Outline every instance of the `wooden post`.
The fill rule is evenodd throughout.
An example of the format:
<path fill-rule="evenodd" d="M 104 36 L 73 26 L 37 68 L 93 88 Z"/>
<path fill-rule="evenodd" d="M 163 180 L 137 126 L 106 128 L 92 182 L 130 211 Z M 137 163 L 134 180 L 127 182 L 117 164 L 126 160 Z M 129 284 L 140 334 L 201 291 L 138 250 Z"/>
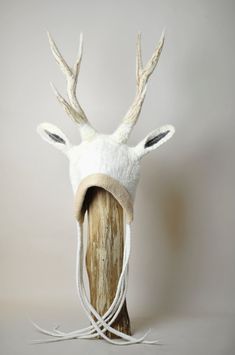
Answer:
<path fill-rule="evenodd" d="M 85 200 L 88 212 L 88 238 L 86 258 L 86 264 L 90 289 L 90 297 L 91 303 L 101 316 L 108 310 L 113 301 L 122 267 L 124 238 L 123 209 L 114 197 L 110 193 L 99 187 L 93 187 L 88 190 Z M 125 302 L 118 316 L 112 325 L 116 329 L 126 334 L 131 334 L 129 317 L 125 300 Z M 114 339 L 116 336 L 107 332 L 107 336 Z"/>

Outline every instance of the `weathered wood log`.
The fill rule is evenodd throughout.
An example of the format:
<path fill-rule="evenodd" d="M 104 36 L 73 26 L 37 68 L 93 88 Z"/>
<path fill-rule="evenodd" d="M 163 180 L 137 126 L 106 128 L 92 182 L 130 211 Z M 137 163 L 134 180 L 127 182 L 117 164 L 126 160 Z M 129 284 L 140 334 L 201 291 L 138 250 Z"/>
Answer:
<path fill-rule="evenodd" d="M 86 259 L 86 264 L 90 290 L 90 299 L 91 303 L 98 313 L 102 316 L 108 309 L 113 301 L 122 267 L 124 238 L 123 209 L 117 201 L 110 193 L 99 187 L 93 187 L 88 190 L 85 201 L 88 213 L 88 237 Z M 130 325 L 130 321 L 125 300 L 125 302 L 117 318 L 111 326 L 126 334 L 131 334 Z M 114 339 L 114 335 L 107 332 L 107 336 Z"/>

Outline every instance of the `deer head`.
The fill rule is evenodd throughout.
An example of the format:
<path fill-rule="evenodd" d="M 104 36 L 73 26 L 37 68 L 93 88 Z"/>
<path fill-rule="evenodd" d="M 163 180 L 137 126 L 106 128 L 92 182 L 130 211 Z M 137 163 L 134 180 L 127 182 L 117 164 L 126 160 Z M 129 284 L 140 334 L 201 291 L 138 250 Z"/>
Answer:
<path fill-rule="evenodd" d="M 151 57 L 145 66 L 143 66 L 141 48 L 141 35 L 139 34 L 137 40 L 136 65 L 136 93 L 132 104 L 122 120 L 118 128 L 110 135 L 98 133 L 88 120 L 76 96 L 76 88 L 81 64 L 83 49 L 83 37 L 81 33 L 80 37 L 79 54 L 74 66 L 70 67 L 63 58 L 58 48 L 49 33 L 48 36 L 51 49 L 56 61 L 59 65 L 67 80 L 67 87 L 68 101 L 60 95 L 52 83 L 52 87 L 58 100 L 61 104 L 70 118 L 78 124 L 81 136 L 81 143 L 75 146 L 71 145 L 68 139 L 62 131 L 54 125 L 47 123 L 43 123 L 38 126 L 38 131 L 42 138 L 60 150 L 69 158 L 70 164 L 70 177 L 74 193 L 82 180 L 86 177 L 93 174 L 100 173 L 110 176 L 120 182 L 127 189 L 133 200 L 139 176 L 140 160 L 151 151 L 155 149 L 172 137 L 174 133 L 174 127 L 170 125 L 166 125 L 154 130 L 149 134 L 139 143 L 134 148 L 127 145 L 128 138 L 139 117 L 146 93 L 147 83 L 157 64 L 164 44 L 164 34 L 162 34 L 158 45 Z"/>

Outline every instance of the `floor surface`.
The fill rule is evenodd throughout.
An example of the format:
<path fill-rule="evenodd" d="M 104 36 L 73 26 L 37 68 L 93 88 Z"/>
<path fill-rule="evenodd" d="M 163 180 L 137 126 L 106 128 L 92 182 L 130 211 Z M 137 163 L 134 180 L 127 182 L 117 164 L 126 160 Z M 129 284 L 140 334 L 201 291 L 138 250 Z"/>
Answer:
<path fill-rule="evenodd" d="M 55 343 L 31 345 L 30 340 L 46 338 L 48 337 L 37 332 L 30 323 L 27 315 L 19 314 L 3 317 L 0 322 L 0 355 L 37 355 L 41 354 L 45 355 L 84 354 L 119 354 L 117 353 L 129 354 L 190 355 L 231 355 L 235 354 L 235 316 L 230 315 L 204 316 L 161 316 L 157 319 L 143 318 L 132 318 L 132 328 L 136 336 L 143 334 L 147 329 L 152 328 L 148 339 L 160 339 L 162 345 L 145 345 L 141 344 L 118 347 L 118 346 L 108 344 L 102 340 L 72 340 Z M 56 323 L 63 319 L 62 330 L 73 330 L 88 324 L 83 316 L 79 316 L 69 310 L 66 315 L 62 313 L 55 315 L 43 312 L 35 319 L 39 324 L 45 328 L 51 329 Z"/>

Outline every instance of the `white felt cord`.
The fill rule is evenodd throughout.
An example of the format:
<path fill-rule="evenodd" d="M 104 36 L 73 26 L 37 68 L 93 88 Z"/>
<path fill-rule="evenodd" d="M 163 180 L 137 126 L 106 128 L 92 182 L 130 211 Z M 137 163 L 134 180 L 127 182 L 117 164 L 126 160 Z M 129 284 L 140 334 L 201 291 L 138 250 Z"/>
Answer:
<path fill-rule="evenodd" d="M 82 305 L 88 317 L 92 323 L 97 332 L 95 336 L 98 334 L 102 336 L 103 333 L 103 337 L 105 340 L 109 341 L 109 338 L 104 335 L 105 328 L 102 332 L 101 330 L 96 324 L 91 316 L 90 317 L 89 307 L 86 307 L 89 303 L 87 299 L 83 300 L 84 291 L 83 288 L 83 282 L 82 278 L 83 272 L 83 239 L 82 230 L 80 226 L 77 227 L 79 227 L 78 232 L 78 243 L 77 264 L 77 278 L 76 276 L 77 282 L 77 287 L 79 296 L 81 299 Z M 125 271 L 128 263 L 130 247 L 126 248 L 125 247 L 124 258 L 124 262 L 123 275 Z M 76 336 L 75 335 L 74 333 L 62 338 L 64 339 L 63 340 Z M 103 324 L 107 328 L 107 324 L 100 319 L 99 319 Z M 86 337 L 85 334 L 82 334 L 82 337 Z M 121 335 L 123 333 L 117 333 L 117 335 Z M 121 308 L 123 303 L 118 306 Z M 92 309 L 93 313 L 94 313 L 95 309 Z M 108 328 L 108 329 L 112 330 L 114 328 Z M 125 243 L 126 246 L 128 246 L 128 243 Z M 97 312 L 95 315 L 99 316 Z M 128 253 L 125 252 L 128 251 Z"/>
<path fill-rule="evenodd" d="M 46 330 L 42 328 L 35 323 L 31 321 L 37 330 L 44 334 L 49 335 L 56 337 L 61 338 L 60 340 L 67 340 L 63 337 L 67 336 L 71 337 L 68 339 L 75 338 L 93 338 L 97 337 L 97 333 L 92 325 L 87 327 L 83 328 L 70 332 L 63 332 L 57 329 L 60 327 L 57 325 L 53 328 L 53 332 L 49 331 Z M 108 314 L 109 310 L 111 311 L 111 307 L 102 317 L 110 325 L 114 322 L 118 315 L 120 311 L 123 304 L 123 300 L 125 301 L 127 290 L 127 280 L 128 278 L 126 274 L 125 276 L 125 289 L 119 296 L 117 304 L 119 304 L 118 308 L 115 307 L 113 311 Z M 98 325 L 100 325 L 100 322 L 97 322 Z M 56 340 L 52 339 L 54 340 L 52 341 L 58 341 Z"/>
<path fill-rule="evenodd" d="M 78 270 L 77 277 L 78 275 L 77 284 L 78 292 L 81 302 L 86 313 L 99 335 L 107 341 L 119 345 L 131 344 L 135 343 L 142 342 L 148 334 L 146 334 L 142 337 L 138 339 L 135 338 L 118 331 L 108 325 L 96 311 L 93 307 L 89 302 L 83 288 L 82 289 L 83 281 L 83 273 L 81 261 L 83 258 L 83 237 L 82 230 L 81 226 L 79 226 L 81 238 L 80 249 L 81 253 L 79 258 L 80 262 L 80 267 L 79 265 Z M 119 341 L 114 341 L 108 338 L 100 329 L 94 321 L 90 314 L 90 312 L 97 318 L 105 329 L 127 341 L 123 343 Z M 123 273 L 125 273 L 128 264 L 130 251 L 130 239 L 131 233 L 129 224 L 126 227 L 126 247 L 125 251 L 127 252 L 127 256 L 126 260 L 124 264 Z M 122 280 L 122 273 L 120 277 Z M 79 276 L 82 278 L 79 280 Z M 156 343 L 156 341 L 150 343 Z M 122 307 L 122 304 L 119 306 Z"/>
<path fill-rule="evenodd" d="M 127 237 L 126 239 L 125 237 L 124 249 L 123 262 L 122 271 L 119 280 L 116 292 L 116 294 L 113 301 L 111 305 L 104 315 L 103 314 L 102 319 L 106 321 L 106 322 L 109 321 L 108 324 L 111 325 L 117 317 L 124 303 L 127 291 L 128 270 L 128 266 L 130 250 L 130 246 L 129 237 Z M 87 298 L 87 296 L 85 292 L 85 289 L 82 274 L 83 276 L 83 270 L 81 269 L 81 283 L 82 289 L 89 307 L 90 304 Z M 77 265 L 77 270 L 80 270 L 79 262 L 81 262 L 81 268 L 84 268 L 83 267 L 83 262 L 82 264 L 83 254 L 81 257 L 77 257 L 78 264 Z M 91 333 L 94 332 L 94 328 L 91 326 L 88 328 L 93 330 L 92 331 Z M 95 333 L 92 337 L 95 337 L 99 334 Z M 98 321 L 97 324 L 100 325 L 100 321 Z M 71 333 L 75 334 L 77 332 L 75 331 Z M 80 233 L 79 229 L 77 233 Z M 80 226 L 77 227 L 80 229 Z M 103 333 L 105 330 L 104 328 Z"/>
<path fill-rule="evenodd" d="M 102 318 L 109 322 L 108 325 L 112 324 L 118 315 L 123 304 L 127 293 L 128 265 L 130 250 L 130 243 L 127 242 L 129 238 L 127 232 L 127 238 L 125 238 L 124 249 L 123 261 L 122 272 L 120 276 L 115 297 L 110 307 L 107 311 Z M 61 332 L 56 329 L 52 332 L 44 329 L 37 325 L 36 323 L 32 322 L 36 329 L 45 334 L 60 338 L 63 340 L 69 339 L 77 337 L 82 338 L 95 337 L 99 334 L 95 330 L 93 326 L 91 326 L 78 330 L 67 333 Z M 76 270 L 80 269 L 81 275 L 84 273 L 82 269 L 83 265 L 83 255 L 81 256 L 79 255 L 80 241 L 82 233 L 81 227 L 78 224 L 78 242 L 77 263 Z M 52 341 L 57 341 L 57 339 L 49 339 L 45 342 Z M 81 276 L 81 281 L 82 287 L 84 287 L 83 281 L 83 277 Z M 96 323 L 100 325 L 100 321 Z M 103 332 L 106 330 L 104 328 Z"/>
<path fill-rule="evenodd" d="M 106 324 L 109 320 L 108 325 L 111 325 L 117 317 L 124 303 L 127 291 L 128 268 L 128 264 L 130 251 L 130 246 L 129 237 L 125 238 L 124 249 L 123 262 L 122 271 L 119 280 L 115 296 L 113 301 L 111 305 L 104 315 L 102 316 L 102 320 L 97 322 L 97 325 L 102 325 L 101 322 L 105 320 Z M 91 305 L 87 298 L 83 280 L 83 251 L 81 257 L 77 256 L 77 265 L 76 270 L 80 271 L 80 281 L 77 280 L 77 288 L 79 283 L 81 285 L 82 293 L 86 299 L 86 303 L 89 309 Z M 85 329 L 91 331 L 87 334 L 83 334 L 83 336 L 87 335 L 87 337 L 95 337 L 98 335 L 96 331 L 95 334 L 92 334 L 95 331 L 93 325 Z M 78 336 L 84 329 L 82 330 L 74 331 L 68 335 L 76 335 L 77 332 Z M 82 235 L 82 228 L 78 224 L 78 234 Z M 101 331 L 105 332 L 105 328 Z M 56 332 L 60 334 L 63 332 Z M 90 333 L 92 336 L 89 336 Z M 77 277 L 78 279 L 78 274 Z"/>
<path fill-rule="evenodd" d="M 124 245 L 124 251 L 123 262 L 122 271 L 120 276 L 119 279 L 115 296 L 113 301 L 111 305 L 104 315 L 102 316 L 102 320 L 103 320 L 110 325 L 114 322 L 118 315 L 125 301 L 126 296 L 127 292 L 128 276 L 128 266 L 130 250 L 130 246 L 128 246 L 127 241 L 126 241 Z M 86 298 L 87 303 L 88 301 L 88 306 L 90 309 L 90 303 L 88 300 L 84 284 L 83 277 L 81 276 L 81 283 L 84 295 Z M 101 321 L 97 321 L 97 325 L 101 325 Z M 96 334 L 93 336 L 97 336 L 97 332 Z M 105 332 L 105 329 L 102 331 Z M 83 271 L 82 273 L 81 275 L 83 275 Z M 94 328 L 93 331 L 91 332 L 94 332 Z"/>
<path fill-rule="evenodd" d="M 138 343 L 142 342 L 146 344 L 155 344 L 159 342 L 158 340 L 154 341 L 143 341 L 148 336 L 149 330 L 145 335 L 139 339 L 128 335 L 117 330 L 111 327 L 106 323 L 89 302 L 84 292 L 81 294 L 82 287 L 81 286 L 83 282 L 82 277 L 83 279 L 82 264 L 79 268 L 81 279 L 76 281 L 78 281 L 77 285 L 80 298 L 82 304 L 87 315 L 96 329 L 100 336 L 110 343 L 117 345 L 125 345 Z M 114 341 L 109 338 L 102 332 L 93 319 L 90 315 L 90 312 L 99 320 L 104 328 L 110 332 L 118 336 L 127 342 Z M 126 233 L 127 259 L 123 269 L 124 273 L 129 262 L 130 246 L 131 232 L 129 223 L 126 226 Z M 80 225 L 81 239 L 81 249 L 80 262 L 83 257 L 83 238 L 82 229 Z M 87 312 L 89 308 L 89 312 Z M 122 273 L 121 276 L 122 278 Z"/>
<path fill-rule="evenodd" d="M 88 318 L 96 330 L 99 335 L 108 342 L 117 345 L 125 345 L 131 343 L 135 343 L 140 342 L 144 339 L 146 335 L 140 339 L 136 339 L 123 333 L 116 330 L 107 324 L 88 301 L 86 296 L 82 287 L 83 269 L 82 265 L 81 260 L 83 260 L 83 235 L 81 226 L 79 224 L 80 234 L 81 238 L 78 238 L 78 249 L 79 255 L 78 260 L 78 264 L 77 281 L 77 289 L 80 300 L 83 308 Z M 126 340 L 125 342 L 116 341 L 109 338 L 103 333 L 91 315 L 90 312 L 97 318 L 105 329 L 118 336 Z M 130 232 L 125 235 L 130 237 Z M 128 247 L 128 241 L 127 244 Z"/>
<path fill-rule="evenodd" d="M 78 224 L 78 243 L 77 252 L 76 275 L 77 291 L 84 310 L 92 325 L 82 329 L 67 333 L 61 332 L 54 328 L 54 332 L 50 332 L 38 326 L 37 324 L 33 323 L 38 330 L 43 333 L 54 337 L 57 339 L 48 339 L 44 341 L 37 341 L 41 343 L 66 340 L 76 338 L 83 338 L 81 339 L 93 338 L 99 335 L 108 342 L 117 345 L 125 345 L 139 343 L 155 344 L 159 341 L 143 341 L 149 333 L 147 333 L 142 337 L 138 339 L 125 334 L 116 330 L 110 326 L 114 321 L 118 315 L 125 300 L 127 289 L 127 282 L 128 266 L 130 251 L 130 240 L 131 234 L 130 225 L 126 225 L 126 236 L 124 246 L 123 266 L 114 300 L 108 310 L 102 318 L 93 307 L 88 300 L 84 286 L 83 277 L 83 230 L 82 226 Z M 124 342 L 111 340 L 103 333 L 107 330 L 125 340 Z M 90 312 L 96 317 L 97 321 L 94 320 L 90 313 Z M 103 326 L 103 329 L 99 328 Z"/>
<path fill-rule="evenodd" d="M 127 291 L 128 273 L 128 269 L 130 250 L 130 238 L 128 237 L 126 238 L 125 239 L 124 246 L 124 250 L 123 261 L 122 270 L 119 279 L 115 296 L 111 305 L 104 315 L 102 317 L 106 322 L 112 318 L 112 320 L 109 324 L 113 323 L 119 313 L 120 310 L 123 305 Z M 86 293 L 85 288 L 83 280 L 83 276 L 82 278 L 82 286 L 84 290 L 85 295 Z M 86 297 L 87 299 L 87 294 Z"/>

